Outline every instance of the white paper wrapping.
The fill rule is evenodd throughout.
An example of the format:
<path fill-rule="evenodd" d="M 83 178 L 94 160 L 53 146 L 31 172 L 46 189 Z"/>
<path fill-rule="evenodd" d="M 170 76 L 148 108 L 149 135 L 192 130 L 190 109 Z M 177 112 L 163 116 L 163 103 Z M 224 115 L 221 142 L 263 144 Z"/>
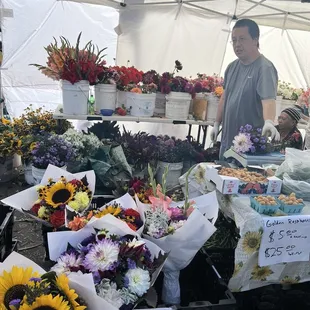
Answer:
<path fill-rule="evenodd" d="M 157 239 L 143 233 L 144 238 L 149 240 L 156 244 L 166 252 L 169 254 L 163 269 L 165 274 L 163 289 L 163 301 L 167 304 L 180 304 L 179 271 L 186 267 L 191 261 L 198 251 L 203 245 L 212 235 L 216 230 L 213 224 L 207 218 L 214 218 L 212 222 L 216 220 L 218 212 L 218 207 L 217 200 L 215 204 L 214 194 L 208 194 L 197 198 L 192 198 L 193 201 L 197 200 L 198 204 L 195 202 L 196 209 L 191 214 L 183 226 L 170 235 Z M 146 211 L 150 209 L 150 205 L 141 203 L 136 197 L 137 204 Z M 199 204 L 202 202 L 201 208 L 204 212 L 205 216 L 199 211 Z M 173 205 L 182 205 L 180 202 Z M 206 202 L 210 199 L 209 203 Z"/>
<path fill-rule="evenodd" d="M 72 174 L 62 169 L 52 165 L 49 165 L 41 181 L 40 185 L 45 185 L 48 183 L 48 179 L 51 178 L 56 181 L 62 176 L 66 177 L 67 181 L 70 181 L 74 179 L 82 179 L 86 175 L 89 184 L 88 186 L 92 192 L 93 196 L 95 189 L 95 174 L 93 170 L 89 171 L 81 172 L 76 174 Z M 29 211 L 32 207 L 37 199 L 38 201 L 37 185 L 32 187 L 1 200 L 2 203 L 11 207 L 15 209 L 20 212 L 24 212 L 22 210 Z M 26 213 L 38 221 L 43 223 L 48 226 L 53 226 L 49 222 L 42 220 L 35 216 L 29 213 Z"/>

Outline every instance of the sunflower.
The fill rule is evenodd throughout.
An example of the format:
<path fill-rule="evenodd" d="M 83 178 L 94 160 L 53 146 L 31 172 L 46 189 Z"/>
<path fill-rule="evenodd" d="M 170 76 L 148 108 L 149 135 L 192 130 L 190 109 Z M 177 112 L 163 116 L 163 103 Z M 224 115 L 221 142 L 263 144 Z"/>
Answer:
<path fill-rule="evenodd" d="M 81 306 L 76 300 L 78 299 L 78 295 L 75 291 L 75 290 L 69 288 L 69 281 L 66 275 L 64 274 L 62 274 L 56 278 L 56 284 L 62 295 L 64 295 L 66 300 L 67 300 L 72 307 L 73 310 L 82 310 L 86 309 L 86 306 Z"/>
<path fill-rule="evenodd" d="M 75 186 L 70 183 L 56 182 L 55 184 L 51 185 L 49 189 L 44 192 L 44 199 L 48 205 L 53 206 L 51 207 L 56 208 L 63 204 L 67 204 L 68 202 L 74 198 L 75 190 Z"/>
<path fill-rule="evenodd" d="M 201 166 L 199 165 L 197 168 L 196 172 L 195 172 L 194 176 L 198 184 L 202 184 L 204 182 L 205 174 L 205 169 Z"/>
<path fill-rule="evenodd" d="M 244 236 L 243 242 L 242 243 L 242 247 L 245 253 L 248 254 L 252 254 L 258 250 L 260 246 L 262 235 L 259 231 L 255 232 L 248 231 Z"/>
<path fill-rule="evenodd" d="M 266 278 L 272 274 L 275 273 L 267 266 L 263 267 L 259 267 L 257 264 L 253 269 L 252 273 L 250 274 L 252 275 L 251 280 L 254 279 L 252 280 L 266 281 Z"/>
<path fill-rule="evenodd" d="M 299 283 L 300 279 L 300 278 L 301 277 L 297 276 L 294 278 L 288 277 L 290 276 L 286 276 L 282 278 L 281 283 L 282 284 L 295 284 Z"/>
<path fill-rule="evenodd" d="M 18 299 L 22 300 L 25 294 L 25 286 L 31 278 L 36 278 L 40 277 L 38 273 L 34 272 L 31 267 L 25 269 L 20 267 L 13 266 L 11 272 L 4 271 L 2 276 L 0 278 L 0 304 L 5 308 L 10 309 L 9 305 L 12 300 Z"/>
<path fill-rule="evenodd" d="M 58 295 L 54 297 L 50 294 L 48 295 L 40 295 L 42 296 L 36 298 L 36 300 L 31 304 L 24 303 L 19 309 L 20 310 L 66 310 L 70 310 L 70 306 L 69 306 L 67 301 L 64 301 L 62 297 Z"/>
<path fill-rule="evenodd" d="M 122 210 L 119 206 L 115 205 L 110 205 L 108 206 L 102 210 L 98 212 L 95 216 L 96 218 L 100 218 L 104 216 L 105 215 L 110 214 L 114 216 L 116 216 L 122 212 Z"/>

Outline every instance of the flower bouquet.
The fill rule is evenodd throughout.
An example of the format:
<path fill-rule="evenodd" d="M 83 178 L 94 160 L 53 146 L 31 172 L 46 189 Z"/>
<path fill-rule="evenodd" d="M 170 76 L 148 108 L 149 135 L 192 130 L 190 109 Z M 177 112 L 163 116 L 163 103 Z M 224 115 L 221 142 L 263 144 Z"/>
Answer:
<path fill-rule="evenodd" d="M 120 78 L 117 83 L 117 88 L 122 91 L 126 90 L 126 88 L 128 85 L 129 84 L 137 84 L 141 82 L 142 82 L 143 73 L 144 72 L 140 71 L 134 67 L 127 67 L 123 66 L 119 67 L 117 66 L 113 68 L 119 73 Z"/>
<path fill-rule="evenodd" d="M 282 97 L 284 99 L 288 100 L 292 100 L 292 96 L 293 96 L 294 89 L 291 84 L 286 82 L 280 81 L 278 82 L 277 95 Z"/>
<path fill-rule="evenodd" d="M 207 76 L 206 74 L 202 74 L 198 73 L 197 78 L 192 81 L 194 85 L 195 92 L 198 93 L 215 93 L 216 89 L 219 88 L 217 91 L 219 94 L 220 90 L 220 89 L 223 85 L 223 78 L 222 78 L 215 74 L 212 76 Z"/>
<path fill-rule="evenodd" d="M 268 153 L 272 151 L 272 145 L 268 142 L 268 138 L 262 136 L 262 128 L 255 128 L 248 124 L 241 127 L 238 135 L 234 138 L 233 143 L 233 150 L 240 154 L 259 154 Z"/>
<path fill-rule="evenodd" d="M 138 240 L 124 232 L 112 228 L 111 232 L 105 229 L 97 232 L 88 233 L 83 235 L 83 230 L 76 232 L 74 240 L 68 236 L 68 232 L 52 233 L 48 233 L 49 245 L 53 239 L 57 243 L 56 239 L 62 243 L 65 241 L 63 237 L 68 237 L 69 244 L 67 250 L 58 257 L 56 265 L 51 269 L 58 274 L 66 274 L 70 275 L 77 273 L 92 274 L 98 296 L 110 303 L 117 308 L 124 309 L 131 309 L 143 298 L 155 281 L 165 260 L 166 256 L 159 247 L 149 241 L 141 239 Z M 55 254 L 52 249 L 51 258 Z"/>
<path fill-rule="evenodd" d="M 36 66 L 44 75 L 55 80 L 64 80 L 74 84 L 85 79 L 93 86 L 97 81 L 97 77 L 104 69 L 106 62 L 103 58 L 107 55 L 102 54 L 106 48 L 101 50 L 90 41 L 88 42 L 84 48 L 80 49 L 80 44 L 81 32 L 78 37 L 75 45 L 72 45 L 65 37 L 60 37 L 61 46 L 59 46 L 56 39 L 48 46 L 45 49 L 48 55 L 46 66 L 35 64 L 31 64 L 32 66 Z"/>
<path fill-rule="evenodd" d="M 66 207 L 81 212 L 87 209 L 92 199 L 95 188 L 95 176 L 94 171 L 88 171 L 80 173 L 74 175 L 55 166 L 49 165 L 39 186 L 34 186 L 2 200 L 3 203 L 21 212 L 26 213 L 37 220 L 48 226 L 59 228 L 65 224 L 65 219 Z"/>
<path fill-rule="evenodd" d="M 74 151 L 75 155 L 75 159 L 76 161 L 80 161 L 85 158 L 94 156 L 101 146 L 103 146 L 102 142 L 100 141 L 96 135 L 92 133 L 86 134 L 82 132 L 79 132 L 73 129 L 70 129 L 64 133 L 61 137 L 62 138 L 67 142 L 70 143 Z"/>
<path fill-rule="evenodd" d="M 168 304 L 180 304 L 180 297 L 179 276 L 180 270 L 186 267 L 191 261 L 197 252 L 216 230 L 213 224 L 199 210 L 195 203 L 188 200 L 188 192 L 184 202 L 176 203 L 172 203 L 171 198 L 166 196 L 166 184 L 165 177 L 167 173 L 167 168 L 163 177 L 162 186 L 156 184 L 152 169 L 149 167 L 150 178 L 154 195 L 149 197 L 151 205 L 142 204 L 136 196 L 137 205 L 145 211 L 145 224 L 143 233 L 143 237 L 151 241 L 156 244 L 166 252 L 170 252 L 164 267 L 163 301 Z M 206 200 L 205 196 L 201 202 Z M 186 184 L 186 192 L 188 191 Z"/>
<path fill-rule="evenodd" d="M 117 308 L 97 296 L 92 277 L 86 274 L 77 274 L 73 276 L 68 276 L 64 274 L 58 275 L 54 272 L 47 272 L 39 266 L 27 258 L 13 251 L 0 266 L 0 280 L 1 284 L 0 291 L 0 307 L 4 310 L 24 310 L 37 309 L 78 310 L 88 310 L 86 309 L 99 310 L 105 309 L 110 310 L 116 310 Z"/>
<path fill-rule="evenodd" d="M 67 227 L 72 230 L 76 231 L 82 228 L 87 225 L 91 226 L 97 229 L 101 229 L 103 227 L 107 228 L 111 227 L 116 226 L 121 228 L 129 234 L 134 235 L 141 235 L 144 227 L 144 215 L 143 211 L 137 208 L 136 204 L 132 197 L 128 194 L 125 195 L 106 204 L 98 209 L 93 209 L 89 210 L 80 216 L 76 215 L 70 216 L 71 220 L 67 220 Z"/>

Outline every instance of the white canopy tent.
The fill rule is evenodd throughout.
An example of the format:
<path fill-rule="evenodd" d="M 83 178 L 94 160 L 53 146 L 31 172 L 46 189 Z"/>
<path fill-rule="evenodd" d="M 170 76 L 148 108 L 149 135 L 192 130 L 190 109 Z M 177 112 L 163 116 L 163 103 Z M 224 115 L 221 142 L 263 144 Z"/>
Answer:
<path fill-rule="evenodd" d="M 2 16 L 3 42 L 3 51 L 4 57 L 1 84 L 9 112 L 14 116 L 20 115 L 25 107 L 31 103 L 35 106 L 44 106 L 49 109 L 54 109 L 61 101 L 59 84 L 46 78 L 35 67 L 30 67 L 29 63 L 45 64 L 46 54 L 43 48 L 51 42 L 53 37 L 66 36 L 72 43 L 76 40 L 78 33 L 82 31 L 82 44 L 91 39 L 102 48 L 108 46 L 108 63 L 113 65 L 115 57 L 118 65 L 127 65 L 128 60 L 133 65 L 142 70 L 154 69 L 160 72 L 172 70 L 176 59 L 180 60 L 183 65 L 182 75 L 195 76 L 198 72 L 210 74 L 223 73 L 228 63 L 236 58 L 229 42 L 231 28 L 236 18 L 252 18 L 261 26 L 261 52 L 274 63 L 278 70 L 280 79 L 290 82 L 297 87 L 305 87 L 310 85 L 310 4 L 297 1 L 273 0 L 157 0 L 130 0 L 123 2 L 112 0 L 82 0 L 68 1 L 46 0 L 25 0 L 21 3 L 11 0 L 2 0 L 1 5 L 4 10 L 11 9 L 14 13 L 14 19 Z M 154 131 L 154 133 L 167 133 L 167 128 L 139 124 L 139 129 Z M 186 133 L 185 129 L 174 128 L 173 133 L 178 132 L 180 136 Z"/>

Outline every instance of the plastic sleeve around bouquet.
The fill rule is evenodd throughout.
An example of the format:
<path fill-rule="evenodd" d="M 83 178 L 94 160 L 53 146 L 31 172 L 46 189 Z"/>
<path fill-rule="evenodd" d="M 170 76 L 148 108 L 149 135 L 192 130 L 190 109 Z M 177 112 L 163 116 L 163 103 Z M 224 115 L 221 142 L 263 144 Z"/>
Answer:
<path fill-rule="evenodd" d="M 2 200 L 2 203 L 11 207 L 21 212 L 26 213 L 33 218 L 47 226 L 52 226 L 50 223 L 37 217 L 29 212 L 35 202 L 38 198 L 37 186 L 33 186 L 23 191 L 17 193 Z M 79 173 L 75 174 L 72 174 L 62 169 L 52 165 L 49 165 L 42 179 L 40 184 L 43 185 L 48 183 L 48 179 L 59 180 L 62 175 L 69 181 L 75 179 L 82 179 L 85 175 L 89 184 L 88 187 L 92 192 L 92 196 L 95 190 L 95 175 L 93 170 Z"/>
<path fill-rule="evenodd" d="M 144 238 L 149 240 L 156 244 L 165 251 L 169 255 L 166 261 L 163 269 L 165 277 L 164 276 L 163 295 L 163 301 L 168 304 L 180 304 L 179 272 L 189 264 L 198 251 L 203 245 L 212 235 L 216 229 L 212 223 L 197 209 L 195 209 L 188 218 L 184 225 L 180 228 L 176 230 L 173 234 L 157 239 L 146 234 L 142 234 Z M 141 206 L 145 211 L 149 210 L 150 205 L 143 204 L 137 199 L 137 204 Z"/>
<path fill-rule="evenodd" d="M 132 230 L 127 224 L 126 222 L 119 219 L 110 214 L 108 214 L 100 218 L 93 217 L 86 226 L 91 226 L 97 229 L 105 228 L 109 230 L 115 226 L 120 227 L 124 231 L 126 231 L 126 234 L 137 235 L 141 236 L 142 232 L 143 232 L 145 220 L 144 211 L 141 207 L 137 205 L 132 197 L 128 193 L 123 196 L 108 203 L 108 205 L 115 203 L 119 204 L 122 209 L 133 209 L 139 213 L 143 224 L 137 231 Z M 99 209 L 101 210 L 105 208 L 105 205 Z"/>
<path fill-rule="evenodd" d="M 103 310 L 101 309 L 110 310 L 117 310 L 117 308 L 107 302 L 98 296 L 97 297 L 95 287 L 94 285 L 92 275 L 88 274 L 76 274 L 73 276 L 68 276 L 69 280 L 69 284 L 70 288 L 74 289 L 79 296 L 81 296 L 87 305 L 87 309 L 98 310 Z M 12 269 L 13 266 L 21 267 L 25 268 L 32 267 L 33 271 L 37 272 L 40 274 L 44 274 L 47 272 L 35 263 L 27 258 L 13 251 L 0 266 L 0 274 L 2 274 L 4 270 L 8 271 Z"/>

